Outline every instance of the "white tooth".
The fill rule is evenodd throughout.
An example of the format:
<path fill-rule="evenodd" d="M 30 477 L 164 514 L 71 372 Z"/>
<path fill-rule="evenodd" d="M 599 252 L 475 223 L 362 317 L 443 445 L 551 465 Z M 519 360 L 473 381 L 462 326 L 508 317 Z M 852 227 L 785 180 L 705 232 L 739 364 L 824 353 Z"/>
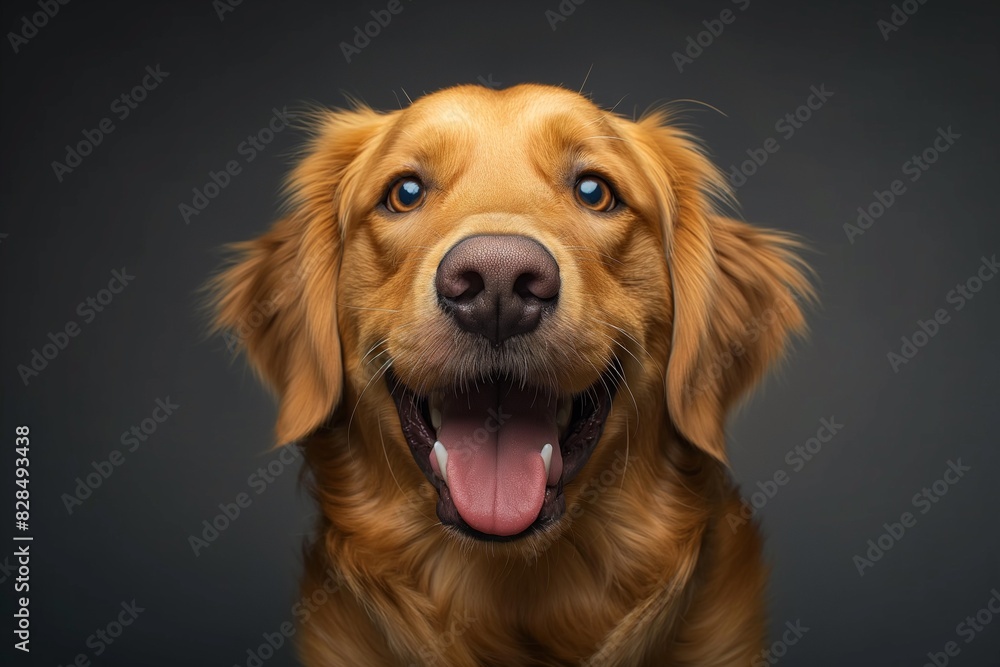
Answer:
<path fill-rule="evenodd" d="M 436 441 L 433 449 L 435 456 L 436 456 L 440 471 L 440 475 L 446 484 L 448 483 L 447 469 L 448 453 L 446 449 L 440 441 Z"/>
<path fill-rule="evenodd" d="M 561 431 L 569 425 L 572 409 L 572 402 L 567 400 L 568 401 L 561 401 L 557 413 L 557 425 Z"/>
<path fill-rule="evenodd" d="M 441 424 L 441 411 L 435 408 L 431 408 L 430 411 L 431 423 L 436 432 L 440 428 Z"/>
<path fill-rule="evenodd" d="M 542 448 L 540 454 L 543 461 L 545 473 L 547 479 L 550 470 L 552 453 L 553 450 L 552 445 L 547 443 Z"/>

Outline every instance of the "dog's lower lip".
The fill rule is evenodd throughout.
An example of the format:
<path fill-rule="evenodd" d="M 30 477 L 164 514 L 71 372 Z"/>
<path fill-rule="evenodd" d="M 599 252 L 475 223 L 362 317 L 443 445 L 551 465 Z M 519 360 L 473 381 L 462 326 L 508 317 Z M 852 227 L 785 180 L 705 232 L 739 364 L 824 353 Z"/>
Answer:
<path fill-rule="evenodd" d="M 576 477 L 589 459 L 601 435 L 615 392 L 614 371 L 611 367 L 588 389 L 572 397 L 571 412 L 565 429 L 560 429 L 558 445 L 562 461 L 562 472 L 556 483 L 546 483 L 542 505 L 537 517 L 527 528 L 514 535 L 497 535 L 478 531 L 469 526 L 459 513 L 451 495 L 451 489 L 432 465 L 440 416 L 430 404 L 427 396 L 419 396 L 398 379 L 391 366 L 385 375 L 388 388 L 397 407 L 402 432 L 410 447 L 416 463 L 427 479 L 438 491 L 437 513 L 443 524 L 451 527 L 468 536 L 487 541 L 511 541 L 542 530 L 558 521 L 565 511 L 564 484 Z M 620 372 L 620 363 L 612 361 Z M 567 416 L 560 414 L 559 419 L 564 420 Z"/>

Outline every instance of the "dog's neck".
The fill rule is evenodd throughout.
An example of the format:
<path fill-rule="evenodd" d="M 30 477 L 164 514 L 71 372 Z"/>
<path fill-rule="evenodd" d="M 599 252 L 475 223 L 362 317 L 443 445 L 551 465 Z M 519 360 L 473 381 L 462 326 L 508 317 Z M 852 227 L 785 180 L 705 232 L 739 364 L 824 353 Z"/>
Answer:
<path fill-rule="evenodd" d="M 601 656 L 596 664 L 615 664 L 617 652 L 634 649 L 634 637 L 657 636 L 667 641 L 695 568 L 705 530 L 713 518 L 703 499 L 716 496 L 719 468 L 703 455 L 679 441 L 664 420 L 655 436 L 633 433 L 626 464 L 612 439 L 591 462 L 590 470 L 616 473 L 582 475 L 567 492 L 567 511 L 557 532 L 508 543 L 483 543 L 464 537 L 437 522 L 434 512 L 436 492 L 403 456 L 392 457 L 392 447 L 376 448 L 380 461 L 363 460 L 372 453 L 355 434 L 349 447 L 344 427 L 316 435 L 303 445 L 325 513 L 316 549 L 328 568 L 333 566 L 354 598 L 384 628 L 423 628 L 415 637 L 396 640 L 417 643 L 425 653 L 444 630 L 456 636 L 471 622 L 491 629 L 496 642 L 522 642 L 527 628 L 550 628 L 550 638 L 535 637 L 535 641 L 560 641 L 564 645 L 545 649 L 575 656 Z M 635 495 L 620 493 L 625 484 L 649 490 L 649 505 L 666 508 L 661 524 L 650 525 L 626 502 Z M 364 479 L 379 469 L 393 472 L 382 479 Z M 451 645 L 446 652 L 453 663 L 456 647 Z M 645 451 L 640 443 L 657 443 Z M 654 624 L 660 632 L 643 632 Z"/>

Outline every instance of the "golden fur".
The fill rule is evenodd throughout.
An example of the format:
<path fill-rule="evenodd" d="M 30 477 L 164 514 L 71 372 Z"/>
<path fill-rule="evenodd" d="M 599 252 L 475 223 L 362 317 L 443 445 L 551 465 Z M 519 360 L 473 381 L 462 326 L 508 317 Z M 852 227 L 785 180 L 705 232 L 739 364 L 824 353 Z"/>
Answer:
<path fill-rule="evenodd" d="M 311 142 L 289 180 L 287 214 L 262 236 L 239 246 L 239 258 L 214 282 L 219 327 L 239 335 L 249 360 L 278 395 L 277 444 L 299 442 L 305 453 L 308 483 L 322 512 L 315 539 L 308 547 L 303 595 L 332 588 L 330 600 L 299 629 L 299 650 L 306 665 L 748 665 L 765 642 L 764 573 L 756 527 L 730 528 L 723 517 L 741 510 L 725 464 L 724 428 L 727 411 L 780 356 L 789 336 L 805 328 L 798 302 L 812 295 L 794 240 L 717 214 L 715 203 L 729 196 L 724 180 L 691 139 L 659 111 L 635 122 L 599 108 L 575 92 L 527 84 L 499 91 L 464 85 L 428 95 L 405 109 L 382 114 L 364 107 L 318 113 Z M 478 362 L 475 347 L 455 338 L 434 299 L 433 274 L 446 249 L 471 233 L 528 234 L 547 246 L 561 268 L 562 292 L 543 345 L 512 342 L 508 361 L 526 376 L 542 374 L 566 392 L 583 391 L 615 355 L 625 373 L 601 439 L 581 474 L 565 487 L 566 513 L 554 529 L 507 543 L 481 543 L 442 527 L 435 514 L 436 493 L 414 463 L 383 376 L 390 363 L 397 379 L 414 389 L 451 385 Z M 576 203 L 569 189 L 579 169 L 600 172 L 617 190 L 624 205 L 614 214 L 597 215 Z M 377 210 L 387 188 L 401 173 L 422 173 L 430 193 L 422 209 L 394 218 Z"/>

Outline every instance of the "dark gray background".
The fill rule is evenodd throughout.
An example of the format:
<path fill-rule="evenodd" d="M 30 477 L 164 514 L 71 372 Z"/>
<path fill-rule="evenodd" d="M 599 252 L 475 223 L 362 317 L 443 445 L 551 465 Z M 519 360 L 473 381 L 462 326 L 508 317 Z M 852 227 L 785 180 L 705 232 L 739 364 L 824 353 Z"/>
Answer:
<path fill-rule="evenodd" d="M 782 146 L 738 193 L 745 219 L 802 234 L 810 241 L 823 305 L 809 316 L 813 334 L 730 424 L 733 468 L 747 494 L 787 465 L 784 454 L 814 435 L 822 417 L 833 417 L 845 427 L 761 511 L 772 569 L 771 606 L 775 639 L 787 620 L 810 628 L 779 662 L 788 665 L 920 665 L 954 639 L 962 649 L 951 665 L 1000 665 L 1000 618 L 965 644 L 955 626 L 984 606 L 1000 580 L 996 503 L 1000 279 L 989 282 L 960 312 L 954 312 L 945 295 L 1000 249 L 996 210 L 998 25 L 996 3 L 928 2 L 885 41 L 875 22 L 890 17 L 891 2 L 782 3 L 753 0 L 744 12 L 728 0 L 694 4 L 588 0 L 554 30 L 544 14 L 559 2 L 412 2 L 348 65 L 338 45 L 387 3 L 244 2 L 220 21 L 210 1 L 188 3 L 69 3 L 17 53 L 2 45 L 3 165 L 0 311 L 3 315 L 3 441 L 12 450 L 16 423 L 32 427 L 32 659 L 11 664 L 68 664 L 83 651 L 98 665 L 245 665 L 248 652 L 290 617 L 299 569 L 299 545 L 315 511 L 298 490 L 295 470 L 285 471 L 197 558 L 186 538 L 248 486 L 248 477 L 269 461 L 274 405 L 241 362 L 231 364 L 220 339 L 206 339 L 196 291 L 219 262 L 221 245 L 260 233 L 274 217 L 278 188 L 302 136 L 285 130 L 249 165 L 237 154 L 238 143 L 267 124 L 273 107 L 309 102 L 341 106 L 350 93 L 379 108 L 397 107 L 397 98 L 489 77 L 503 85 L 533 80 L 578 88 L 592 66 L 586 89 L 599 104 L 628 113 L 674 99 L 698 99 L 725 113 L 688 103 L 688 120 L 726 170 L 774 135 Z M 962 137 L 862 236 L 849 243 L 842 226 L 901 174 L 902 164 L 949 126 Z M 158 63 L 170 76 L 60 184 L 50 165 L 109 113 L 109 105 Z M 59 498 L 120 445 L 120 434 L 150 415 L 158 397 L 182 406 L 70 516 Z M 861 578 L 852 561 L 929 486 L 958 458 L 972 470 Z M 15 370 L 69 320 L 80 321 L 76 304 L 98 292 L 121 266 L 137 277 L 26 387 Z M 177 207 L 231 158 L 243 161 L 243 172 L 188 226 Z M 895 373 L 885 357 L 940 307 L 953 317 L 912 361 Z M 737 18 L 681 73 L 670 56 L 728 6 Z M 98 658 L 85 642 L 132 598 L 146 611 Z M 773 123 L 805 102 L 811 85 L 835 93 L 790 140 L 777 134 Z M 17 30 L 37 4 L 19 0 L 3 7 L 3 30 Z M 287 645 L 265 665 L 295 664 Z M 10 655 L 10 602 L 3 620 L 4 653 Z M 1 457 L 4 481 L 13 476 L 13 452 Z M 5 601 L 13 580 L 1 572 Z"/>

